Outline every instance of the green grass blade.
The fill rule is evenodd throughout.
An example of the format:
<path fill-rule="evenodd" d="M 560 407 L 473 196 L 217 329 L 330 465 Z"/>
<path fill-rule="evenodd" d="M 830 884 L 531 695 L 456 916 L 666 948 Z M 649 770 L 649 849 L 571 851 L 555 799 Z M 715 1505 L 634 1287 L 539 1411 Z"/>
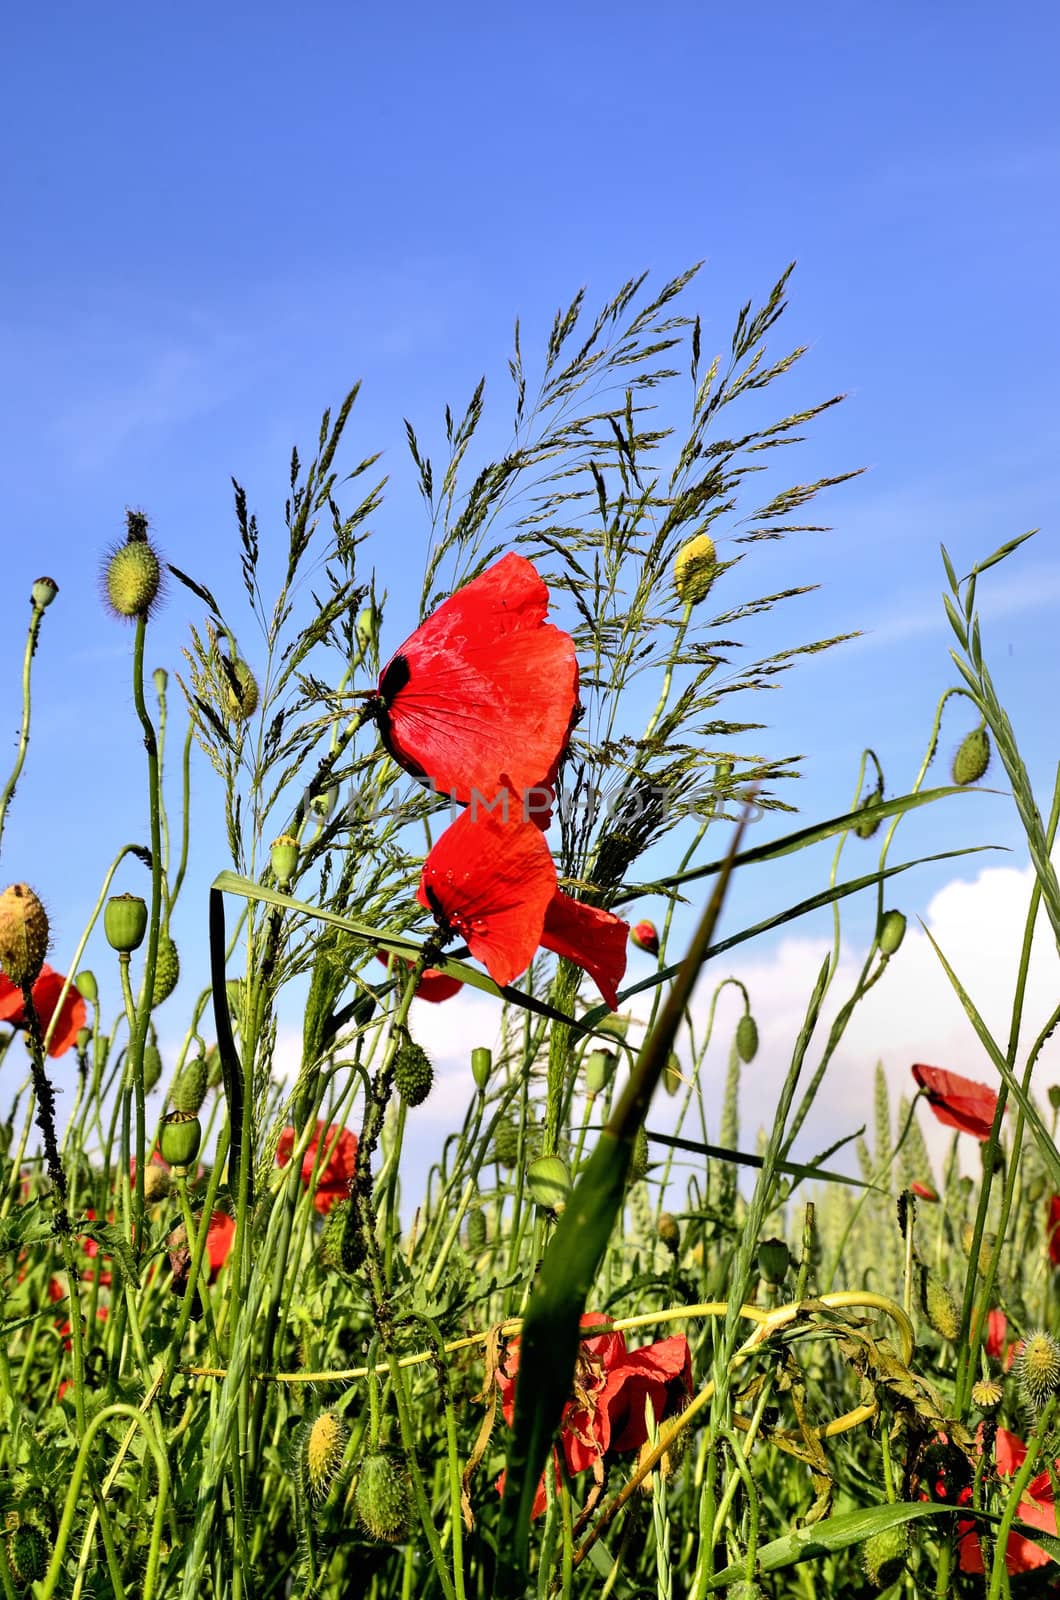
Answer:
<path fill-rule="evenodd" d="M 764 1164 L 763 1158 L 752 1154 L 648 1130 L 647 1135 L 650 1142 L 730 1163 L 760 1169 Z M 803 1165 L 778 1161 L 775 1165 L 779 1171 L 799 1179 L 812 1179 L 887 1193 L 883 1188 L 856 1178 L 831 1172 L 815 1165 Z"/>
<path fill-rule="evenodd" d="M 899 1525 L 921 1519 L 955 1514 L 958 1509 L 930 1502 L 892 1504 L 839 1514 L 807 1527 L 797 1529 L 758 1548 L 756 1555 L 757 1569 L 764 1574 L 839 1552 Z M 735 1564 L 714 1575 L 707 1592 L 721 1590 L 745 1575 L 744 1564 Z M 967 1508 L 960 1507 L 962 1516 L 968 1515 Z"/>

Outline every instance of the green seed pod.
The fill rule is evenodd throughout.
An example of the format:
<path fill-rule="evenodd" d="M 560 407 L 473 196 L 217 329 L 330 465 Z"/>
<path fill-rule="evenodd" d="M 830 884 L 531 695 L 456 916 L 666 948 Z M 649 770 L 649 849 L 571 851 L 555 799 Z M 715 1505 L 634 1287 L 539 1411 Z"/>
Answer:
<path fill-rule="evenodd" d="M 703 600 L 709 592 L 717 575 L 717 560 L 714 542 L 708 534 L 700 534 L 687 542 L 677 554 L 674 567 L 674 584 L 679 600 L 683 603 L 696 604 Z"/>
<path fill-rule="evenodd" d="M 863 1546 L 862 1554 L 865 1571 L 870 1582 L 878 1589 L 888 1588 L 897 1581 L 905 1567 L 910 1547 L 909 1530 L 907 1524 L 899 1524 L 870 1537 Z"/>
<path fill-rule="evenodd" d="M 750 1012 L 745 1012 L 738 1021 L 735 1040 L 736 1050 L 741 1062 L 748 1064 L 754 1060 L 759 1046 L 759 1038 L 757 1024 Z"/>
<path fill-rule="evenodd" d="M 180 970 L 179 952 L 175 943 L 167 933 L 163 932 L 159 936 L 152 999 L 152 1008 L 159 1006 L 172 994 L 179 980 Z"/>
<path fill-rule="evenodd" d="M 149 1043 L 144 1046 L 143 1061 L 143 1087 L 145 1093 L 150 1093 L 157 1085 L 161 1078 L 163 1067 L 162 1057 L 156 1045 Z"/>
<path fill-rule="evenodd" d="M 501 1118 L 497 1123 L 494 1130 L 494 1160 L 498 1165 L 509 1168 L 514 1167 L 519 1155 L 519 1128 L 510 1118 Z"/>
<path fill-rule="evenodd" d="M 955 755 L 952 768 L 952 780 L 955 785 L 968 786 L 981 780 L 987 771 L 991 757 L 991 747 L 988 733 L 984 723 L 965 737 Z"/>
<path fill-rule="evenodd" d="M 162 580 L 161 566 L 158 555 L 148 540 L 148 522 L 142 512 L 127 512 L 127 540 L 113 549 L 105 562 L 103 575 L 105 598 L 114 616 L 129 619 L 144 619 L 149 615 L 160 593 Z"/>
<path fill-rule="evenodd" d="M 292 836 L 284 834 L 279 836 L 271 845 L 271 866 L 278 883 L 284 885 L 292 882 L 296 874 L 300 849 L 298 840 Z"/>
<path fill-rule="evenodd" d="M 126 893 L 109 898 L 104 909 L 104 931 L 111 948 L 125 955 L 134 951 L 141 945 L 147 930 L 148 912 L 145 901 L 140 897 Z"/>
<path fill-rule="evenodd" d="M 355 1509 L 362 1524 L 371 1537 L 386 1543 L 398 1543 L 407 1531 L 409 1511 L 409 1488 L 406 1476 L 388 1455 L 377 1452 L 365 1457 L 359 1466 L 355 1494 Z"/>
<path fill-rule="evenodd" d="M 880 951 L 883 956 L 890 957 L 900 948 L 905 935 L 907 923 L 905 915 L 898 910 L 892 909 L 884 912 L 879 926 L 878 941 Z"/>
<path fill-rule="evenodd" d="M 770 1285 L 777 1286 L 783 1284 L 787 1275 L 790 1263 L 790 1251 L 786 1242 L 778 1237 L 760 1241 L 758 1249 L 758 1264 L 761 1275 Z"/>
<path fill-rule="evenodd" d="M 1060 1343 L 1046 1332 L 1039 1330 L 1027 1336 L 1013 1363 L 1012 1371 L 1024 1403 L 1034 1412 L 1040 1412 L 1048 1401 L 1060 1388 Z"/>
<path fill-rule="evenodd" d="M 659 1215 L 656 1229 L 659 1239 L 674 1256 L 678 1253 L 680 1246 L 680 1228 L 678 1223 L 671 1213 L 665 1211 Z"/>
<path fill-rule="evenodd" d="M 923 1272 L 922 1291 L 923 1310 L 930 1326 L 943 1338 L 952 1343 L 956 1343 L 960 1330 L 960 1309 L 945 1281 L 930 1267 Z"/>
<path fill-rule="evenodd" d="M 675 1051 L 671 1051 L 662 1074 L 662 1082 L 665 1092 L 672 1097 L 677 1095 L 684 1085 L 680 1059 Z"/>
<path fill-rule="evenodd" d="M 197 1115 L 175 1110 L 164 1118 L 161 1125 L 159 1141 L 159 1150 L 164 1161 L 176 1169 L 188 1168 L 195 1161 L 199 1152 L 202 1136 L 202 1127 Z"/>
<path fill-rule="evenodd" d="M 634 1137 L 632 1154 L 628 1171 L 628 1182 L 633 1183 L 643 1180 L 647 1174 L 649 1163 L 649 1144 L 645 1128 L 641 1126 Z"/>
<path fill-rule="evenodd" d="M 86 969 L 77 974 L 74 981 L 76 989 L 88 1003 L 93 1004 L 98 1001 L 98 986 L 94 975 L 90 970 Z"/>
<path fill-rule="evenodd" d="M 44 576 L 35 580 L 31 590 L 31 601 L 35 608 L 42 611 L 50 605 L 58 593 L 58 584 L 50 577 Z"/>
<path fill-rule="evenodd" d="M 325 1498 L 341 1466 L 349 1432 L 341 1417 L 334 1410 L 326 1410 L 318 1414 L 306 1433 L 303 1455 L 305 1477 L 310 1493 L 319 1499 Z"/>
<path fill-rule="evenodd" d="M 28 1523 L 22 1523 L 9 1532 L 6 1541 L 6 1553 L 13 1575 L 20 1586 L 27 1589 L 32 1583 L 42 1581 L 47 1572 L 49 1557 L 49 1544 L 41 1528 Z"/>
<path fill-rule="evenodd" d="M 487 1047 L 474 1047 L 471 1053 L 471 1071 L 476 1086 L 481 1093 L 485 1090 L 492 1070 L 492 1051 Z"/>
<path fill-rule="evenodd" d="M 205 1099 L 208 1085 L 208 1068 L 206 1059 L 200 1056 L 188 1061 L 172 1086 L 170 1093 L 170 1100 L 175 1110 L 186 1114 L 197 1115 L 201 1109 Z"/>
<path fill-rule="evenodd" d="M 617 1056 L 611 1051 L 597 1049 L 590 1052 L 586 1058 L 584 1071 L 586 1091 L 593 1096 L 602 1092 L 612 1080 L 617 1063 Z"/>
<path fill-rule="evenodd" d="M 486 1216 L 484 1210 L 476 1205 L 468 1210 L 466 1218 L 466 1238 L 468 1250 L 474 1255 L 480 1254 L 486 1246 L 488 1233 Z"/>
<path fill-rule="evenodd" d="M 880 818 L 868 820 L 855 824 L 854 829 L 855 835 L 859 838 L 865 840 L 872 838 L 878 831 L 880 824 Z M 882 784 L 878 784 L 870 792 L 861 799 L 856 809 L 864 810 L 881 802 L 885 796 Z"/>
<path fill-rule="evenodd" d="M 75 1039 L 75 1047 L 79 1055 L 84 1055 L 88 1049 L 91 1043 L 93 1035 L 91 1029 L 87 1027 L 81 1027 L 77 1032 Z"/>
<path fill-rule="evenodd" d="M 224 715 L 232 722 L 246 722 L 252 717 L 259 703 L 259 687 L 250 666 L 242 658 L 222 656 L 219 675 L 220 683 L 220 703 Z"/>
<path fill-rule="evenodd" d="M 406 1039 L 398 1049 L 394 1065 L 394 1083 L 407 1107 L 414 1108 L 422 1104 L 429 1095 L 434 1079 L 434 1071 L 431 1061 L 422 1047 L 410 1039 Z"/>
<path fill-rule="evenodd" d="M 536 1204 L 548 1211 L 558 1214 L 564 1209 L 572 1189 L 570 1174 L 566 1164 L 558 1156 L 551 1155 L 540 1157 L 531 1162 L 527 1170 L 527 1186 Z"/>
<path fill-rule="evenodd" d="M 28 885 L 22 883 L 9 886 L 0 896 L 0 967 L 14 985 L 26 988 L 31 987 L 40 974 L 48 948 L 50 933 L 47 915 L 39 898 Z"/>

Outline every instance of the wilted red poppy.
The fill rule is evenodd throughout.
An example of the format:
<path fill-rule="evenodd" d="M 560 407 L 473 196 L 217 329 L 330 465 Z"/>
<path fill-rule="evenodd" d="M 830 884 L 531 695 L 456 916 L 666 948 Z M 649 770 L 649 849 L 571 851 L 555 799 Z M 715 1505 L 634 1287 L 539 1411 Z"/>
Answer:
<path fill-rule="evenodd" d="M 621 1332 L 605 1332 L 580 1342 L 571 1398 L 563 1409 L 559 1438 L 570 1473 L 574 1474 L 593 1468 L 598 1473 L 605 1456 L 639 1449 L 647 1441 L 646 1407 L 650 1404 L 656 1423 L 681 1410 L 692 1388 L 691 1361 L 687 1340 L 679 1335 L 630 1352 Z M 514 1339 L 498 1374 L 503 1414 L 510 1427 L 513 1423 L 520 1340 Z M 582 1329 L 608 1323 L 608 1319 L 592 1312 L 581 1317 Z M 534 1501 L 534 1516 L 545 1506 L 544 1479 Z"/>
<path fill-rule="evenodd" d="M 428 967 L 421 975 L 415 990 L 415 997 L 433 1003 L 440 1003 L 455 995 L 463 986 L 462 981 L 440 970 Z M 378 959 L 389 966 L 392 961 L 396 963 L 404 960 L 405 967 L 411 969 L 413 961 L 381 951 L 376 954 Z"/>
<path fill-rule="evenodd" d="M 653 922 L 649 920 L 641 920 L 633 925 L 630 935 L 630 939 L 635 946 L 651 955 L 658 955 L 660 945 L 658 932 Z"/>
<path fill-rule="evenodd" d="M 48 1050 L 49 1057 L 59 1057 L 75 1044 L 77 1032 L 86 1024 L 86 1004 L 72 981 L 56 1022 Z M 45 963 L 32 987 L 33 1002 L 39 1018 L 42 1032 L 46 1034 L 57 1007 L 60 993 L 66 981 L 65 977 Z M 18 1027 L 26 1026 L 25 1009 L 21 990 L 6 975 L 0 974 L 0 1020 Z"/>
<path fill-rule="evenodd" d="M 924 1064 L 916 1064 L 911 1068 L 915 1081 L 925 1090 L 929 1105 L 940 1122 L 966 1132 L 982 1142 L 989 1138 L 997 1105 L 998 1095 L 989 1086 L 948 1071 Z"/>
<path fill-rule="evenodd" d="M 1049 1255 L 1051 1263 L 1054 1267 L 1060 1266 L 1060 1195 L 1053 1195 L 1049 1202 L 1047 1229 Z"/>
<path fill-rule="evenodd" d="M 1055 1497 L 1049 1471 L 1048 1467 L 1029 1482 L 1016 1511 L 1020 1520 L 1055 1536 L 1057 1532 Z M 1016 1532 L 1011 1532 L 1007 1540 L 1005 1563 L 1009 1574 L 1025 1572 L 1047 1564 L 1053 1559 L 1042 1548 Z M 1023 1441 L 1003 1427 L 998 1427 L 994 1449 L 997 1469 L 1002 1476 L 1010 1477 L 1019 1470 L 1027 1454 L 1027 1448 Z M 981 1545 L 973 1522 L 959 1520 L 957 1527 L 959 1537 L 960 1569 L 966 1572 L 983 1574 L 984 1568 Z M 1060 1470 L 1060 1460 L 1053 1465 Z"/>
<path fill-rule="evenodd" d="M 326 1214 L 337 1201 L 348 1198 L 350 1181 L 354 1174 L 357 1148 L 357 1136 L 345 1128 L 337 1125 L 326 1126 L 322 1121 L 318 1121 L 315 1135 L 304 1154 L 301 1172 L 302 1182 L 308 1188 L 311 1182 L 319 1144 L 323 1138 L 326 1156 L 325 1162 L 317 1176 L 313 1202 L 319 1212 Z M 285 1166 L 290 1162 L 297 1135 L 293 1126 L 282 1130 L 277 1146 L 276 1159 L 279 1166 Z"/>
<path fill-rule="evenodd" d="M 593 979 L 608 1005 L 614 1010 L 618 1006 L 617 987 L 626 969 L 628 924 L 611 913 L 583 903 L 558 890 L 548 905 L 540 943 L 546 948 L 583 968 Z"/>
<path fill-rule="evenodd" d="M 505 784 L 520 795 L 547 781 L 566 745 L 577 700 L 578 674 L 571 636 L 545 621 L 549 592 L 530 561 L 510 552 L 440 605 L 403 644 L 383 670 L 371 708 L 387 750 L 402 767 L 465 805 L 477 794 L 488 800 Z"/>

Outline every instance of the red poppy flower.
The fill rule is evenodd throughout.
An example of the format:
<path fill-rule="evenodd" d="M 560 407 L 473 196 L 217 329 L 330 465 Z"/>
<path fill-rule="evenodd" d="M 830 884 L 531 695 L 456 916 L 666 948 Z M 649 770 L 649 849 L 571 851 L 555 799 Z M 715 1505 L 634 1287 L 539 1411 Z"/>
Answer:
<path fill-rule="evenodd" d="M 649 920 L 642 920 L 633 925 L 630 936 L 633 945 L 651 955 L 658 955 L 660 945 L 658 932 L 653 922 Z"/>
<path fill-rule="evenodd" d="M 75 1044 L 77 1032 L 86 1024 L 86 1004 L 72 982 L 57 1019 L 48 1050 L 49 1057 L 59 1057 Z M 59 995 L 67 979 L 45 963 L 32 988 L 32 998 L 45 1035 L 58 1005 Z M 21 989 L 0 973 L 0 1021 L 8 1022 L 17 1027 L 25 1027 L 26 1019 Z"/>
<path fill-rule="evenodd" d="M 545 621 L 549 592 L 530 561 L 510 552 L 439 606 L 393 656 L 381 675 L 372 707 L 386 749 L 401 766 L 466 805 L 475 793 L 491 800 L 504 782 L 520 795 L 547 780 L 566 745 L 577 700 L 577 665 L 571 636 Z"/>
<path fill-rule="evenodd" d="M 647 1441 L 646 1406 L 650 1404 L 656 1423 L 680 1410 L 692 1387 L 690 1350 L 686 1339 L 679 1335 L 629 1353 L 621 1332 L 606 1332 L 580 1342 L 572 1395 L 562 1412 L 560 1440 L 569 1471 L 574 1474 L 599 1466 L 607 1455 L 637 1450 Z M 498 1375 L 503 1414 L 510 1427 L 513 1423 L 520 1340 L 514 1339 Z M 609 1320 L 592 1313 L 582 1316 L 581 1327 L 586 1328 Z M 535 1516 L 546 1504 L 543 1479 L 534 1502 Z"/>
<path fill-rule="evenodd" d="M 416 987 L 415 997 L 432 1003 L 441 1003 L 456 994 L 463 986 L 462 980 L 457 979 L 438 969 L 428 968 L 422 974 Z M 380 950 L 377 954 L 377 959 L 389 966 L 392 960 L 396 962 L 405 959 Z M 405 960 L 405 966 L 411 969 L 413 964 L 412 960 Z"/>
<path fill-rule="evenodd" d="M 525 970 L 540 945 L 576 963 L 590 973 L 610 1007 L 617 1005 L 617 985 L 625 970 L 628 925 L 610 913 L 582 904 L 558 890 L 554 864 L 540 829 L 522 817 L 519 805 L 505 789 L 494 806 L 470 805 L 437 840 L 425 863 L 418 893 L 419 904 L 432 910 L 443 934 L 463 937 L 472 955 L 483 962 L 494 981 L 502 988 Z"/>
<path fill-rule="evenodd" d="M 994 1308 L 989 1311 L 987 1318 L 987 1328 L 984 1346 L 987 1355 L 995 1359 L 1000 1359 L 1004 1353 L 1005 1343 L 1007 1332 L 1007 1318 L 1005 1313 L 998 1308 Z"/>
<path fill-rule="evenodd" d="M 937 1191 L 932 1187 L 915 1179 L 910 1185 L 910 1191 L 919 1198 L 930 1203 L 937 1203 L 939 1199 Z"/>
<path fill-rule="evenodd" d="M 1049 1255 L 1051 1263 L 1054 1267 L 1060 1266 L 1060 1195 L 1053 1195 L 1049 1202 L 1047 1229 Z"/>
<path fill-rule="evenodd" d="M 313 1202 L 319 1212 L 326 1214 L 338 1200 L 348 1198 L 350 1181 L 354 1175 L 357 1147 L 357 1135 L 338 1125 L 327 1126 L 318 1120 L 315 1134 L 303 1157 L 301 1175 L 303 1184 L 308 1188 L 312 1180 L 318 1147 L 323 1137 L 327 1157 L 317 1176 Z M 297 1135 L 293 1126 L 281 1131 L 276 1154 L 277 1163 L 284 1167 L 290 1162 Z"/>
<path fill-rule="evenodd" d="M 1055 1497 L 1048 1467 L 1028 1483 L 1025 1494 L 1018 1504 L 1017 1515 L 1020 1520 L 1055 1536 L 1057 1532 Z M 1047 1564 L 1053 1559 L 1043 1549 L 1019 1533 L 1010 1532 L 1007 1543 L 1005 1562 L 1009 1574 L 1025 1572 Z M 998 1427 L 994 1449 L 997 1469 L 1002 1476 L 1010 1476 L 1018 1471 L 1026 1456 L 1027 1448 L 1023 1441 L 1002 1427 Z M 965 1572 L 983 1574 L 984 1566 L 980 1542 L 971 1521 L 959 1521 L 957 1527 L 959 1537 L 960 1569 Z M 1060 1460 L 1053 1464 L 1060 1469 Z"/>
<path fill-rule="evenodd" d="M 236 1233 L 236 1223 L 234 1217 L 222 1210 L 214 1210 L 211 1214 L 206 1241 L 206 1252 L 209 1265 L 209 1278 L 212 1282 L 228 1259 Z"/>
<path fill-rule="evenodd" d="M 989 1138 L 997 1104 L 997 1093 L 988 1086 L 955 1073 L 923 1064 L 915 1064 L 912 1068 L 914 1079 L 925 1090 L 928 1101 L 939 1122 L 968 1133 L 982 1142 Z"/>

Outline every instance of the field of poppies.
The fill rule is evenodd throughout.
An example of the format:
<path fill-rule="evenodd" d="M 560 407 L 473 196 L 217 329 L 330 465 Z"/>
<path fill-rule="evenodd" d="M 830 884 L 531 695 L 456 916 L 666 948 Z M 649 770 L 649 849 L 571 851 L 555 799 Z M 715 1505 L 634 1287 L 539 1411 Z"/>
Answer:
<path fill-rule="evenodd" d="M 55 949 L 34 861 L 4 847 L 24 763 L 52 759 L 33 734 L 34 670 L 63 575 L 32 584 L 15 761 L 0 795 L 0 1039 L 3 1325 L 0 1347 L 0 1582 L 5 1596 L 77 1597 L 592 1597 L 1037 1595 L 1058 1591 L 1060 1090 L 1035 1090 L 1034 1065 L 1058 1018 L 1023 1016 L 1034 926 L 1060 940 L 1060 890 L 1051 860 L 1060 795 L 1035 797 L 981 647 L 976 589 L 1023 541 L 1012 540 L 960 578 L 943 552 L 954 662 L 916 771 L 889 787 L 873 751 L 851 751 L 851 790 L 826 818 L 794 818 L 782 794 L 792 758 L 758 749 L 753 695 L 838 639 L 803 639 L 748 662 L 741 635 L 758 617 L 783 627 L 794 590 L 749 591 L 743 549 L 807 530 L 804 507 L 847 474 L 755 492 L 762 454 L 793 443 L 833 399 L 785 414 L 763 409 L 803 352 L 766 353 L 784 308 L 785 277 L 762 306 L 741 309 L 727 350 L 706 360 L 685 273 L 652 297 L 636 279 L 591 318 L 578 297 L 558 318 L 532 377 L 515 342 L 513 438 L 504 455 L 476 463 L 484 389 L 446 427 L 437 468 L 410 428 L 408 444 L 431 535 L 415 627 L 394 630 L 368 543 L 386 480 L 349 442 L 357 391 L 324 418 L 308 465 L 294 452 L 282 521 L 234 497 L 246 612 L 226 615 L 211 576 L 162 559 L 142 510 L 104 560 L 99 631 L 127 626 L 142 834 L 101 847 L 98 903 L 78 942 Z M 980 1079 L 919 1062 L 899 1103 L 866 1061 L 872 1128 L 804 1165 L 792 1158 L 857 1005 L 900 958 L 907 918 L 891 902 L 903 816 L 947 804 L 988 772 L 1015 804 L 1035 876 L 1007 1038 L 994 1038 L 942 949 L 936 953 L 982 1044 Z M 759 936 L 825 907 L 835 938 L 807 1002 L 769 1125 L 754 1150 L 740 1144 L 739 1091 L 760 1044 L 740 961 Z M 477 991 L 492 1005 L 493 1038 L 467 1038 L 467 1108 L 442 1127 L 429 1171 L 410 1143 L 437 1090 L 430 1019 Z M 844 901 L 872 903 L 877 933 L 850 994 L 838 994 Z M 735 873 L 774 862 L 775 912 L 749 928 L 723 912 Z M 162 598 L 190 614 L 184 658 L 147 668 Z M 785 897 L 785 858 L 825 844 L 831 861 L 812 900 Z M 190 811 L 193 772 L 227 839 L 228 859 L 204 859 Z M 714 1026 L 718 993 L 729 985 L 743 1008 L 730 1038 Z M 932 1163 L 923 1130 L 939 1122 L 953 1135 L 946 1161 Z M 721 1103 L 704 1093 L 705 1060 L 728 1068 Z M 936 759 L 943 719 L 959 741 L 950 772 Z M 284 1027 L 301 1039 L 293 1069 L 277 1046 Z M 181 928 L 209 958 L 197 975 Z"/>

